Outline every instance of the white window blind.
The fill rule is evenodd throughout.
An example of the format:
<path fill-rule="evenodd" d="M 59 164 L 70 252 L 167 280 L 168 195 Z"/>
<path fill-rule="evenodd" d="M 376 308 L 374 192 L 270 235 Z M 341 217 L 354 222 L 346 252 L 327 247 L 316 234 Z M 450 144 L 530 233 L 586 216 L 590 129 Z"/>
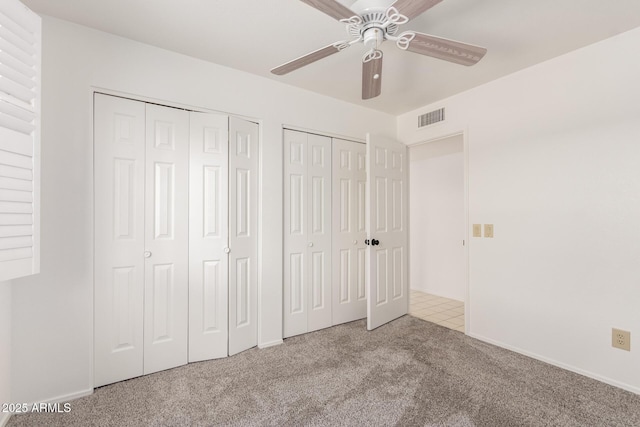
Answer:
<path fill-rule="evenodd" d="M 0 281 L 21 277 L 39 272 L 39 245 L 40 137 L 40 84 L 41 50 L 41 19 L 17 0 L 1 0 L 0 5 Z"/>

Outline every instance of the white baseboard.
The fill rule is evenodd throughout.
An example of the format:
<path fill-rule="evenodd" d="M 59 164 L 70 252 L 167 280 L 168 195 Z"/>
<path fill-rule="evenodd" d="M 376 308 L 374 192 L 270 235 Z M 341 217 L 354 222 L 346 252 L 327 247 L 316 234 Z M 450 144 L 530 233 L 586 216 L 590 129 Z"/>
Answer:
<path fill-rule="evenodd" d="M 29 403 L 30 407 L 36 403 L 58 403 L 67 402 L 86 396 L 93 394 L 93 388 L 91 388 L 68 394 L 59 396 L 52 398 L 36 402 Z M 0 427 L 5 427 L 12 415 L 11 413 L 0 413 Z"/>
<path fill-rule="evenodd" d="M 93 394 L 94 390 L 93 388 L 82 390 L 64 395 L 59 396 L 42 401 L 42 403 L 58 403 L 67 402 L 83 397 Z"/>
<path fill-rule="evenodd" d="M 466 334 L 471 337 L 479 340 L 532 358 L 555 366 L 593 379 L 619 388 L 640 395 L 640 388 L 588 371 L 536 354 L 510 345 L 505 344 L 499 341 L 493 340 L 477 334 L 471 333 Z"/>
<path fill-rule="evenodd" d="M 0 427 L 4 427 L 8 424 L 9 420 L 10 419 L 12 414 L 8 413 L 0 413 Z"/>
<path fill-rule="evenodd" d="M 270 342 L 258 344 L 258 348 L 262 349 L 278 345 L 283 344 L 283 340 L 281 339 L 277 340 L 275 340 Z"/>

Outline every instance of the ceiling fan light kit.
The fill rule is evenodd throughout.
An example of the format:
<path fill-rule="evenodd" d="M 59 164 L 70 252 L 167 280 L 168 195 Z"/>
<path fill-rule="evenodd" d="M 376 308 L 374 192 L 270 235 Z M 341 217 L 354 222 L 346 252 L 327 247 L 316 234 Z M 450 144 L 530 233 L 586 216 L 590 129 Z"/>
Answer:
<path fill-rule="evenodd" d="M 474 65 L 487 53 L 485 48 L 413 31 L 405 31 L 396 36 L 399 27 L 442 1 L 443 0 L 397 0 L 393 3 L 389 0 L 359 0 L 349 8 L 335 0 L 300 0 L 303 2 L 345 24 L 347 32 L 353 39 L 349 41 L 339 41 L 270 70 L 273 74 L 283 75 L 343 50 L 357 43 L 363 43 L 367 50 L 363 56 L 362 89 L 362 99 L 371 99 L 381 94 L 382 66 L 383 53 L 378 47 L 386 40 L 394 42 L 399 49 L 467 66 Z"/>

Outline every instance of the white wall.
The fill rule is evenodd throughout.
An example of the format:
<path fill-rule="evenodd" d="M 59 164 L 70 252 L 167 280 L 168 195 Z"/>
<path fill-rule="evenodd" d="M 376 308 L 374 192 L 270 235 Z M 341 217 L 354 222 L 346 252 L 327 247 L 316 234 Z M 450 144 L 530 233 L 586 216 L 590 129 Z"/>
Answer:
<path fill-rule="evenodd" d="M 409 150 L 410 204 L 410 284 L 412 289 L 461 301 L 466 300 L 465 266 L 464 249 L 462 243 L 465 238 L 464 169 L 464 140 L 461 134 L 429 143 L 412 146 Z"/>
<path fill-rule="evenodd" d="M 10 389 L 11 363 L 11 281 L 0 282 L 0 405 L 3 403 L 11 402 Z M 8 416 L 0 412 L 0 427 Z"/>
<path fill-rule="evenodd" d="M 470 335 L 532 355 L 640 393 L 640 342 L 632 342 L 631 353 L 611 348 L 611 327 L 631 330 L 632 338 L 640 336 L 640 162 L 640 56 L 631 54 L 640 44 L 640 28 L 535 66 L 424 108 L 402 115 L 398 120 L 399 138 L 406 143 L 416 143 L 461 131 L 467 131 L 469 154 L 469 223 L 495 223 L 495 239 L 471 238 L 469 250 L 470 310 Z M 442 106 L 447 109 L 447 124 L 419 131 L 415 127 L 416 115 Z"/>
<path fill-rule="evenodd" d="M 46 16 L 43 21 L 42 248 L 41 275 L 13 281 L 12 311 L 13 339 L 12 351 L 13 365 L 12 399 L 22 402 L 55 399 L 90 391 L 92 387 L 93 266 L 92 131 L 92 102 L 91 85 L 162 100 L 262 119 L 261 182 L 262 186 L 261 247 L 262 257 L 260 283 L 259 344 L 266 345 L 282 340 L 282 127 L 286 124 L 363 139 L 366 131 L 396 135 L 396 118 L 279 83 L 54 19 Z"/>

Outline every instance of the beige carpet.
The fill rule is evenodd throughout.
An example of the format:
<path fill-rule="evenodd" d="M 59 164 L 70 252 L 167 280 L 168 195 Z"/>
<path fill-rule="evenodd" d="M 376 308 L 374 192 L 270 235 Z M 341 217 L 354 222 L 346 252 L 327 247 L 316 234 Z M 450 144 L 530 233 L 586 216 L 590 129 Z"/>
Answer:
<path fill-rule="evenodd" d="M 194 426 L 227 425 L 391 426 L 640 426 L 640 396 L 604 384 L 475 340 L 455 331 L 410 316 L 406 316 L 371 332 L 366 332 L 364 320 L 285 340 L 285 344 L 262 350 L 254 349 L 227 359 L 197 363 L 100 388 L 92 395 L 72 402 L 72 412 L 68 414 L 32 414 L 13 416 L 9 426 Z"/>

